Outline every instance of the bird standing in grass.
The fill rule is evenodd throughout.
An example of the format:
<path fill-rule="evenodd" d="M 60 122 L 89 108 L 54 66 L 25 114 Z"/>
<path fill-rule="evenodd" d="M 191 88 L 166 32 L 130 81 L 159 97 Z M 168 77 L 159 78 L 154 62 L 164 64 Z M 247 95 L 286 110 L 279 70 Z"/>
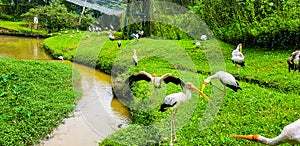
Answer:
<path fill-rule="evenodd" d="M 241 43 L 239 44 L 238 45 L 236 49 L 232 51 L 232 59 L 231 57 L 232 62 L 236 65 L 237 63 L 238 67 L 238 73 L 240 69 L 240 66 L 244 67 L 245 66 L 244 62 L 245 63 L 244 57 L 245 58 L 243 54 L 242 53 L 242 45 Z"/>
<path fill-rule="evenodd" d="M 253 141 L 258 142 L 269 145 L 276 145 L 285 143 L 294 144 L 300 144 L 300 119 L 298 119 L 298 120 L 284 127 L 281 133 L 277 137 L 273 138 L 267 138 L 263 136 L 257 134 L 253 135 L 234 135 L 230 137 L 234 138 L 239 138 Z"/>
<path fill-rule="evenodd" d="M 133 38 L 134 38 L 137 42 L 139 38 L 139 34 L 138 33 L 134 33 L 129 36 Z"/>
<path fill-rule="evenodd" d="M 174 110 L 174 112 L 171 118 L 170 125 L 170 144 L 171 146 L 173 145 L 172 140 L 173 142 L 173 138 L 172 136 L 173 132 L 172 132 L 174 129 L 174 141 L 178 140 L 177 139 L 176 134 L 175 123 L 174 125 L 175 118 L 178 108 L 183 103 L 187 101 L 191 98 L 191 90 L 193 90 L 200 94 L 200 95 L 205 97 L 208 101 L 210 99 L 201 91 L 195 87 L 192 83 L 188 82 L 187 82 L 184 87 L 184 88 L 186 91 L 186 93 L 181 92 L 170 94 L 165 97 L 163 102 L 160 107 L 159 111 L 163 112 L 167 110 L 169 108 L 172 110 Z"/>
<path fill-rule="evenodd" d="M 63 56 L 58 56 L 57 60 L 58 59 L 64 61 L 64 60 Z"/>
<path fill-rule="evenodd" d="M 113 40 L 114 42 L 115 38 L 111 32 L 109 34 L 109 38 L 112 42 Z"/>
<path fill-rule="evenodd" d="M 129 84 L 130 88 L 131 88 L 132 83 L 137 81 L 144 80 L 153 84 L 155 88 L 161 88 L 161 85 L 163 81 L 167 84 L 170 82 L 175 83 L 173 84 L 180 85 L 183 89 L 185 85 L 183 81 L 170 73 L 167 73 L 163 75 L 160 77 L 156 77 L 156 75 L 154 74 L 151 75 L 151 74 L 144 71 L 141 71 L 132 75 L 126 80 L 126 84 Z"/>
<path fill-rule="evenodd" d="M 136 67 L 138 63 L 138 58 L 136 54 L 136 49 L 134 49 L 133 62 Z"/>
<path fill-rule="evenodd" d="M 121 40 L 118 40 L 118 47 L 121 47 Z"/>
<path fill-rule="evenodd" d="M 242 90 L 235 78 L 230 74 L 226 72 L 222 71 L 219 71 L 217 72 L 213 75 L 205 79 L 202 85 L 202 89 L 200 90 L 203 92 L 207 84 L 213 79 L 218 78 L 220 81 L 224 86 L 224 93 L 226 93 L 226 87 L 228 87 L 235 91 L 236 93 L 238 90 L 238 89 Z M 216 86 L 211 83 L 212 85 L 216 87 Z"/>
<path fill-rule="evenodd" d="M 294 67 L 294 71 L 296 71 L 296 69 L 298 69 L 300 73 L 300 51 L 298 50 L 296 51 L 294 51 L 291 56 L 291 58 L 290 65 L 291 63 Z"/>

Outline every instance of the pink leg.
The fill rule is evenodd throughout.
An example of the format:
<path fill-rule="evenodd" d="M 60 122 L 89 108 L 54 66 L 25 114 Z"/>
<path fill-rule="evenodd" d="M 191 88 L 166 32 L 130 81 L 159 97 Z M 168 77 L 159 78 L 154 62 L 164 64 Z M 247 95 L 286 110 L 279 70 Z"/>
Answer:
<path fill-rule="evenodd" d="M 177 139 L 176 133 L 175 122 L 174 124 L 175 121 L 177 110 L 176 108 L 174 115 L 173 124 L 174 125 L 173 129 L 175 137 L 174 135 L 174 141 L 178 140 Z"/>
<path fill-rule="evenodd" d="M 174 120 L 173 122 L 173 115 L 170 122 L 170 146 L 173 146 L 172 139 L 173 141 L 172 134 L 172 129 Z"/>

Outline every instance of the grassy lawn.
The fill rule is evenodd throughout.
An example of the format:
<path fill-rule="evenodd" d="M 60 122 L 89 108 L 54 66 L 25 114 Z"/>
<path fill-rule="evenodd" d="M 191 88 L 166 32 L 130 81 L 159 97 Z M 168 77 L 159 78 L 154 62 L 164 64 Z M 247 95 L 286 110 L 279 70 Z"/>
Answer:
<path fill-rule="evenodd" d="M 32 30 L 28 27 L 25 26 L 29 25 L 24 22 L 18 22 L 2 21 L 0 19 L 0 28 L 4 28 L 6 29 L 15 31 L 20 34 L 34 34 L 45 35 L 47 34 L 46 31 L 36 30 L 32 29 Z"/>
<path fill-rule="evenodd" d="M 76 58 L 84 64 L 90 64 L 98 69 L 116 77 L 120 76 L 125 79 L 130 75 L 136 72 L 143 70 L 160 76 L 167 72 L 171 73 L 178 76 L 186 82 L 189 81 L 200 88 L 203 80 L 213 72 L 220 70 L 225 70 L 235 76 L 238 80 L 243 90 L 235 93 L 228 88 L 225 98 L 221 92 L 209 86 L 205 92 L 211 99 L 209 103 L 195 93 L 190 101 L 180 108 L 179 112 L 176 118 L 176 125 L 178 125 L 177 134 L 178 140 L 174 145 L 256 145 L 256 143 L 228 138 L 233 134 L 260 134 L 267 137 L 273 137 L 279 134 L 283 127 L 299 118 L 299 97 L 298 86 L 300 81 L 298 80 L 299 72 L 292 73 L 288 73 L 286 60 L 294 50 L 276 50 L 260 48 L 248 48 L 246 44 L 242 49 L 246 61 L 245 65 L 238 74 L 231 60 L 231 51 L 237 47 L 215 40 L 204 41 L 199 49 L 195 47 L 192 40 L 182 40 L 178 41 L 162 40 L 158 40 L 147 38 L 143 38 L 136 42 L 132 40 L 123 40 L 121 48 L 117 48 L 117 41 L 109 41 L 104 31 L 100 36 L 93 35 L 88 39 L 84 39 L 84 35 L 77 45 L 79 49 L 76 53 L 71 55 Z M 171 112 L 162 113 L 158 112 L 159 107 L 165 96 L 172 93 L 181 91 L 181 87 L 171 84 L 164 85 L 162 89 L 156 90 L 146 82 L 142 81 L 134 84 L 133 91 L 134 101 L 127 105 L 131 110 L 131 119 L 129 128 L 122 129 L 106 138 L 100 145 L 149 145 L 157 143 L 164 145 L 169 145 L 169 121 Z M 137 49 L 137 54 L 139 58 L 139 64 L 135 67 L 132 62 L 133 49 Z M 55 45 L 50 43 L 47 46 L 51 49 Z M 62 45 L 69 45 L 66 40 Z M 58 44 L 60 39 L 55 40 Z"/>
<path fill-rule="evenodd" d="M 0 107 L 0 145 L 6 146 L 17 145 L 31 145 L 36 144 L 39 140 L 44 138 L 53 131 L 54 127 L 62 123 L 62 119 L 68 117 L 70 112 L 75 108 L 77 100 L 80 96 L 79 90 L 75 90 L 74 88 L 80 79 L 79 73 L 77 71 L 73 71 L 71 66 L 56 62 L 27 61 L 11 59 L 0 58 Z"/>

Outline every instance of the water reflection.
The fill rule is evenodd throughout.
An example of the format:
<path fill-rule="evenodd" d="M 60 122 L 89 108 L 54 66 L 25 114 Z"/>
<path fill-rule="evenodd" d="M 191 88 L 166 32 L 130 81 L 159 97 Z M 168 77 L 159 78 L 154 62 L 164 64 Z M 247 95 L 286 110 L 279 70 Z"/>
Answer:
<path fill-rule="evenodd" d="M 43 39 L 38 38 L 34 38 L 18 37 L 12 36 L 0 35 L 0 57 L 14 58 L 23 59 L 27 59 L 46 60 L 51 59 L 51 57 L 47 55 L 41 47 L 41 42 L 42 44 Z"/>

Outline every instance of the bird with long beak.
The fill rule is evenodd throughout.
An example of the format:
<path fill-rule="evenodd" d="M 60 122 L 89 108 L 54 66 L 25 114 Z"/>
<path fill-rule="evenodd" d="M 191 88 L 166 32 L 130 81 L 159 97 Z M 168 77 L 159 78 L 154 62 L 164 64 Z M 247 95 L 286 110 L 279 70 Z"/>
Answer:
<path fill-rule="evenodd" d="M 258 142 L 269 145 L 276 145 L 285 143 L 294 144 L 300 144 L 300 119 L 298 119 L 298 120 L 284 127 L 281 133 L 277 137 L 273 138 L 267 138 L 263 136 L 257 134 L 253 135 L 232 135 L 231 138 L 236 138 L 250 140 L 256 142 Z"/>
<path fill-rule="evenodd" d="M 235 65 L 235 67 L 237 63 L 238 66 L 238 73 L 240 69 L 240 66 L 244 67 L 245 65 L 245 58 L 243 54 L 242 53 L 242 45 L 241 43 L 239 44 L 238 45 L 236 49 L 232 51 L 232 57 L 231 59 L 232 61 Z"/>
<path fill-rule="evenodd" d="M 226 87 L 228 87 L 236 92 L 238 91 L 238 89 L 242 90 L 242 89 L 239 85 L 235 78 L 230 74 L 224 71 L 219 71 L 217 72 L 213 75 L 205 79 L 202 85 L 201 91 L 204 92 L 204 90 L 207 84 L 211 82 L 212 79 L 218 78 L 223 85 L 224 85 L 224 89 L 223 92 L 226 93 Z M 216 88 L 216 86 L 211 83 L 211 85 L 215 86 Z"/>
<path fill-rule="evenodd" d="M 188 82 L 187 82 L 184 87 L 184 88 L 186 91 L 186 93 L 180 92 L 167 95 L 164 99 L 164 102 L 162 103 L 160 108 L 159 111 L 163 112 L 167 110 L 169 107 L 171 110 L 175 110 L 170 121 L 170 137 L 171 135 L 170 144 L 172 146 L 173 144 L 173 138 L 172 136 L 173 132 L 172 132 L 174 129 L 174 141 L 178 140 L 177 139 L 176 134 L 175 123 L 174 125 L 175 118 L 178 108 L 183 103 L 187 101 L 191 98 L 191 90 L 193 90 L 198 93 L 202 96 L 209 100 L 208 96 L 207 96 L 193 85 L 192 83 Z"/>

